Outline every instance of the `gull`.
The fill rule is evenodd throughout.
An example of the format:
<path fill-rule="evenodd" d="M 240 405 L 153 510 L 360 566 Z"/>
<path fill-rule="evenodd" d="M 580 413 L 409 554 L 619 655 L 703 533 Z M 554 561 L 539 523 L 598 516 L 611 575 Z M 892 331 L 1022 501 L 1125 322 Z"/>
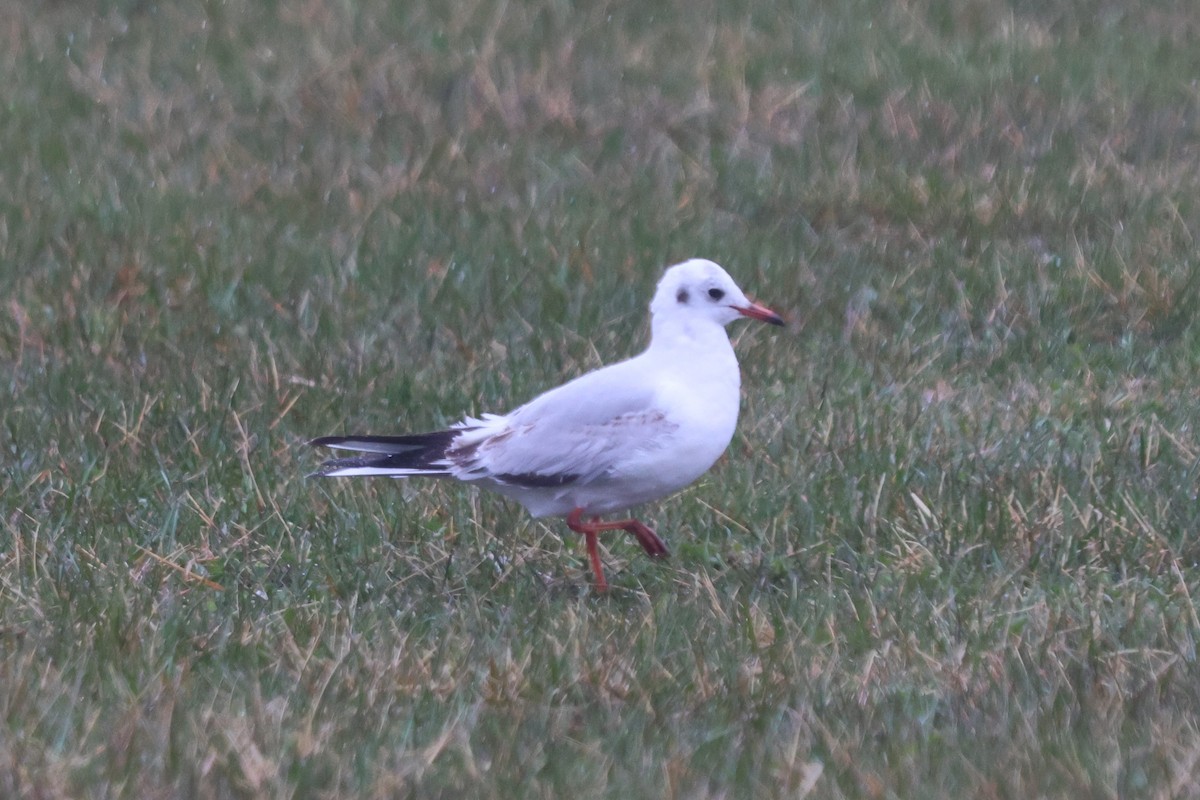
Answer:
<path fill-rule="evenodd" d="M 310 445 L 365 454 L 326 460 L 313 475 L 322 477 L 367 476 L 447 478 L 493 490 L 523 505 L 533 517 L 564 516 L 569 529 L 584 536 L 598 592 L 608 589 L 599 553 L 597 534 L 620 529 L 633 535 L 649 557 L 662 558 L 670 554 L 665 542 L 650 528 L 635 518 L 601 521 L 599 516 L 623 511 L 677 492 L 704 474 L 726 450 L 735 429 L 740 405 L 740 369 L 725 327 L 742 316 L 781 326 L 785 321 L 774 311 L 749 299 L 721 266 L 709 260 L 692 259 L 666 269 L 651 302 L 651 342 L 641 355 L 592 371 L 544 393 L 507 414 L 469 416 L 445 430 L 401 436 L 327 436 L 311 440 Z"/>

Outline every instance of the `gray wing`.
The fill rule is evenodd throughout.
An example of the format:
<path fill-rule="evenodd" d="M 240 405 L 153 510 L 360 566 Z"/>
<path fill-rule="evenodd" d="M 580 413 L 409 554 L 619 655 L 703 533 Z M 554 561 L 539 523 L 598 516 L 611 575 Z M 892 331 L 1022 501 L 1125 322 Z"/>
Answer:
<path fill-rule="evenodd" d="M 656 402 L 655 393 L 634 366 L 635 358 L 588 374 L 544 394 L 504 417 L 486 416 L 481 420 L 469 420 L 463 423 L 476 428 L 460 435 L 445 456 L 456 476 L 466 480 L 492 479 L 505 483 L 535 487 L 563 486 L 621 473 L 622 462 L 636 459 L 638 454 L 661 447 L 676 428 Z"/>

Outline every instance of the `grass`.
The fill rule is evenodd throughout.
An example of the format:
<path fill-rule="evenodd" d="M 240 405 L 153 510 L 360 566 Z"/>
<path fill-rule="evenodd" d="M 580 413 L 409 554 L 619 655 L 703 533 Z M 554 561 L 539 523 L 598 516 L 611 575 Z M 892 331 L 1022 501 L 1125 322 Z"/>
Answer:
<path fill-rule="evenodd" d="M 0 12 L 0 380 L 9 386 L 0 443 L 0 795 L 27 797 L 1195 797 L 1200 766 L 1198 361 L 1196 233 L 1200 228 L 1200 29 L 1187 2 L 1001 4 L 940 2 L 573 4 L 553 2 L 15 3 Z M 623 539 L 606 541 L 611 594 L 593 595 L 582 543 L 500 499 L 441 484 L 303 480 L 318 459 L 302 442 L 321 433 L 425 429 L 485 410 L 503 411 L 570 376 L 637 351 L 645 340 L 645 305 L 662 266 L 696 254 L 724 263 L 746 289 L 793 320 L 790 330 L 736 329 L 745 385 L 742 421 L 727 458 L 694 487 L 643 512 L 672 545 L 673 559 L 654 564 Z"/>

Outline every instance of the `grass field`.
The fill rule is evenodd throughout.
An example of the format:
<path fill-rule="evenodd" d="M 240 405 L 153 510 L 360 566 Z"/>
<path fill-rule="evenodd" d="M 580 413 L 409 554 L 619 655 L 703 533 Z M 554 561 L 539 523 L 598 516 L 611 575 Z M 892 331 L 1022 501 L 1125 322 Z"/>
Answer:
<path fill-rule="evenodd" d="M 1200 503 L 1200 255 L 1200 20 L 1191 1 L 1001 3 L 980 0 L 592 3 L 552 0 L 6 3 L 0 18 L 0 373 L 5 385 L 0 476 L 0 797 L 1172 798 L 1200 796 Z M 320 459 L 303 442 L 320 434 L 430 429 L 468 412 L 503 411 L 574 375 L 642 348 L 649 296 L 663 266 L 694 255 L 722 262 L 747 291 L 790 318 L 789 329 L 734 328 L 743 374 L 743 416 L 728 455 L 693 488 L 641 511 L 674 548 L 668 563 L 650 562 L 627 536 L 605 540 L 611 593 L 593 593 L 583 544 L 556 521 L 535 521 L 500 498 L 438 483 L 304 480 Z"/>

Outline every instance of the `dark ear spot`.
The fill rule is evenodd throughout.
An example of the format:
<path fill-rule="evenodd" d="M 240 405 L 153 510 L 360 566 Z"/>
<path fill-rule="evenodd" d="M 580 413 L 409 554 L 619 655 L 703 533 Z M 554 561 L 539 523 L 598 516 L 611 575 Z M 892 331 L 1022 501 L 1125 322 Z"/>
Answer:
<path fill-rule="evenodd" d="M 677 301 L 681 304 L 687 304 L 689 300 L 689 292 L 685 289 L 680 289 L 676 296 Z"/>

